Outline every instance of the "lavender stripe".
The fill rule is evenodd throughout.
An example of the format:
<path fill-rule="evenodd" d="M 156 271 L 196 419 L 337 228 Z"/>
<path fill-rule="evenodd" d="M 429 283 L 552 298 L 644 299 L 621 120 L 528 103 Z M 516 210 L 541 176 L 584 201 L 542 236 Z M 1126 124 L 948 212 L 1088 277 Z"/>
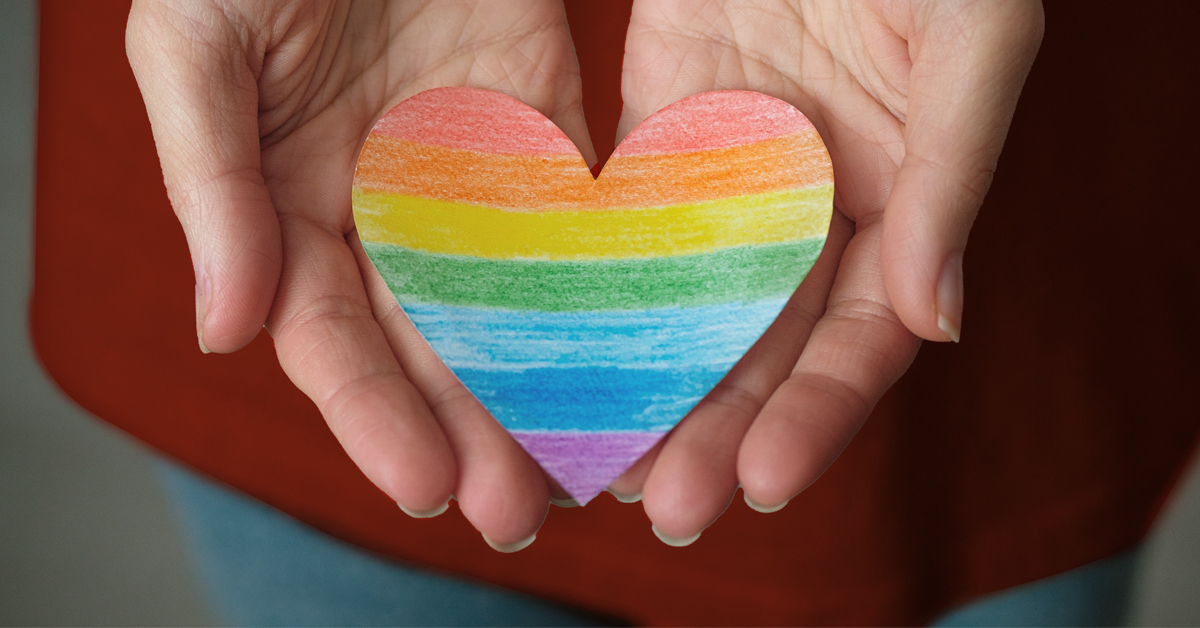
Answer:
<path fill-rule="evenodd" d="M 590 501 L 634 463 L 665 435 L 666 431 L 620 431 L 598 432 L 554 431 L 510 431 L 512 435 L 548 473 L 561 483 L 563 488 L 582 505 Z"/>

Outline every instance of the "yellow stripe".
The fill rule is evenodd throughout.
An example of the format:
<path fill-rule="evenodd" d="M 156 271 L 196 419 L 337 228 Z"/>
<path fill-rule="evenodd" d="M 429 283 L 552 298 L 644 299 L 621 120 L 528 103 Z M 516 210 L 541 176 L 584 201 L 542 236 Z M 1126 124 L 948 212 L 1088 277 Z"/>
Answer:
<path fill-rule="evenodd" d="M 427 252 L 499 259 L 614 259 L 696 254 L 734 246 L 787 242 L 826 234 L 832 211 L 833 183 L 821 186 L 663 207 L 601 211 L 572 211 L 517 213 L 491 208 L 399 195 L 371 193 L 356 187 L 352 196 L 358 233 L 364 241 L 392 244 Z"/>

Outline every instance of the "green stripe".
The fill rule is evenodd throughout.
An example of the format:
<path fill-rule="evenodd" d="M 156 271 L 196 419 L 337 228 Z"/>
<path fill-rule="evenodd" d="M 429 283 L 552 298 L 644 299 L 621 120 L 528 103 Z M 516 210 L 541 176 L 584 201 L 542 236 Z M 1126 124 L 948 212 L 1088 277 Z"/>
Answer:
<path fill-rule="evenodd" d="M 400 303 L 422 303 L 554 312 L 646 309 L 668 307 L 690 307 L 737 302 L 750 302 L 795 291 L 818 256 L 826 238 L 816 237 L 788 243 L 734 247 L 705 254 L 635 259 L 582 261 L 504 260 L 424 253 L 389 244 L 363 242 L 369 256 Z"/>

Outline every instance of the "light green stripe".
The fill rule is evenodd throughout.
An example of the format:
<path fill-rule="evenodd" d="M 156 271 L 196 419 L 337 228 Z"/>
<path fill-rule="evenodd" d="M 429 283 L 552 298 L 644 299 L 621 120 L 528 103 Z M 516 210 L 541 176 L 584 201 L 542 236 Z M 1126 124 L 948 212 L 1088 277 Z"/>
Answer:
<path fill-rule="evenodd" d="M 823 236 L 781 244 L 734 247 L 707 254 L 638 259 L 579 261 L 501 260 L 425 253 L 392 245 L 364 242 L 367 253 L 400 302 L 558 312 L 690 307 L 737 302 L 748 303 L 772 296 L 789 294 L 797 288 L 818 256 L 825 240 Z"/>

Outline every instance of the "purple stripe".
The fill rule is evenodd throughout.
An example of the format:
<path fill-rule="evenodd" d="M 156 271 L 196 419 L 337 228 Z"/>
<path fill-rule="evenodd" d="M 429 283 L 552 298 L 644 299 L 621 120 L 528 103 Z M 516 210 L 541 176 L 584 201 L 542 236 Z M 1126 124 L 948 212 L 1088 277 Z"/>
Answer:
<path fill-rule="evenodd" d="M 514 437 L 551 476 L 582 505 L 590 501 L 633 464 L 665 435 L 665 431 L 614 431 L 610 432 L 544 431 L 509 431 Z"/>

